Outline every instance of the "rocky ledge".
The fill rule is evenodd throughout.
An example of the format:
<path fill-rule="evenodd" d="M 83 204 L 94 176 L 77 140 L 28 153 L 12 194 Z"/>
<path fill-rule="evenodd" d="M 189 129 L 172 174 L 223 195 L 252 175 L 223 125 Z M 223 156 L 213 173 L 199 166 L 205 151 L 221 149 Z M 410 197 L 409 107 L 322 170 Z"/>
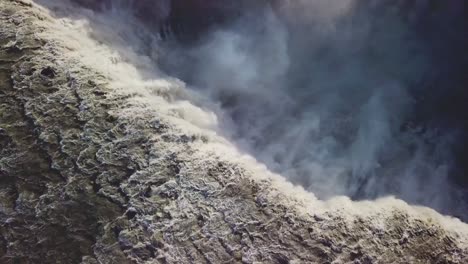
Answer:
<path fill-rule="evenodd" d="M 456 219 L 445 218 L 430 210 L 408 206 L 404 202 L 389 198 L 380 201 L 355 203 L 343 198 L 330 202 L 321 202 L 278 177 L 260 177 L 240 164 L 235 164 L 218 154 L 200 150 L 207 141 L 203 136 L 185 133 L 153 111 L 142 108 L 138 116 L 121 114 L 133 106 L 128 96 L 113 92 L 105 76 L 84 61 L 73 60 L 64 56 L 66 50 L 59 40 L 42 33 L 52 30 L 54 19 L 33 3 L 22 0 L 1 0 L 0 8 L 0 263 L 313 263 L 468 263 L 467 226 Z"/>

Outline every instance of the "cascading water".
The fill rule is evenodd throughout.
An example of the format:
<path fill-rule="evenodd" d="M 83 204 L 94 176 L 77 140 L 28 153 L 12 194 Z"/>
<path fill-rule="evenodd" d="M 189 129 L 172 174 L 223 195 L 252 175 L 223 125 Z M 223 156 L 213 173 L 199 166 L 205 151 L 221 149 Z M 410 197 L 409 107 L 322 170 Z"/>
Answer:
<path fill-rule="evenodd" d="M 161 64 L 164 69 L 190 84 L 192 89 L 210 99 L 208 108 L 216 112 L 222 121 L 219 129 L 245 151 L 253 155 L 270 168 L 326 199 L 336 195 L 346 195 L 358 199 L 368 199 L 388 195 L 395 195 L 411 203 L 426 205 L 446 213 L 466 218 L 467 204 L 467 188 L 456 176 L 456 172 L 463 164 L 458 162 L 455 149 L 463 140 L 465 123 L 463 109 L 456 111 L 444 111 L 443 106 L 455 93 L 467 98 L 460 90 L 465 85 L 462 67 L 468 62 L 462 48 L 467 39 L 462 29 L 466 22 L 462 15 L 467 5 L 459 1 L 444 5 L 433 2 L 395 3 L 387 1 L 312 1 L 282 2 L 272 5 L 247 9 L 237 18 L 203 33 L 196 42 L 179 44 L 170 41 L 165 45 Z M 454 57 L 457 51 L 460 57 Z"/>
<path fill-rule="evenodd" d="M 270 169 L 303 186 L 323 199 L 344 195 L 357 199 L 372 199 L 392 194 L 410 203 L 429 206 L 439 211 L 466 219 L 468 193 L 463 161 L 461 147 L 464 143 L 466 124 L 464 109 L 445 107 L 457 95 L 460 108 L 467 93 L 462 91 L 467 79 L 463 71 L 468 62 L 463 50 L 466 37 L 463 31 L 466 21 L 463 12 L 468 6 L 462 0 L 441 4 L 436 1 L 410 1 L 396 3 L 391 1 L 311 0 L 307 1 L 240 2 L 235 5 L 223 2 L 175 1 L 136 1 L 106 1 L 98 2 L 76 1 L 103 12 L 112 12 L 117 20 L 123 13 L 140 21 L 127 25 L 130 31 L 143 27 L 147 32 L 127 37 L 120 45 L 131 45 L 136 53 L 153 59 L 145 63 L 185 82 L 189 91 L 183 97 L 210 114 L 191 114 L 189 109 L 183 116 L 192 122 L 221 134 L 245 152 L 251 154 Z"/>

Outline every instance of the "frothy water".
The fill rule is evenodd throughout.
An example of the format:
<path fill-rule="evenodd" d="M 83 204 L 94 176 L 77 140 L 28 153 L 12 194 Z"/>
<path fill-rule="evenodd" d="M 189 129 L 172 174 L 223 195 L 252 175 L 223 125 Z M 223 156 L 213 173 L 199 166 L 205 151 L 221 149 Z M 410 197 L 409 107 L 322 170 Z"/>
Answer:
<path fill-rule="evenodd" d="M 54 11 L 56 16 L 63 16 L 59 38 L 70 45 L 69 54 L 106 74 L 116 91 L 132 94 L 135 107 L 148 104 L 180 129 L 206 136 L 227 154 L 233 148 L 252 156 L 270 170 L 307 189 L 321 199 L 328 199 L 342 195 L 357 199 L 374 199 L 393 195 L 413 204 L 428 206 L 441 212 L 466 218 L 466 190 L 449 180 L 453 158 L 452 147 L 458 136 L 455 130 L 441 130 L 418 122 L 414 116 L 419 111 L 416 93 L 426 77 L 435 71 L 431 47 L 416 35 L 408 20 L 417 18 L 417 11 L 409 18 L 404 18 L 392 12 L 379 13 L 370 7 L 358 7 L 354 1 L 337 1 L 314 0 L 281 5 L 274 10 L 270 7 L 257 8 L 222 26 L 206 32 L 194 43 L 178 43 L 176 38 L 163 39 L 159 30 L 142 24 L 128 5 L 119 4 L 98 15 L 92 11 L 76 7 L 67 2 L 41 0 L 37 2 Z M 257 163 L 249 157 L 248 162 Z"/>

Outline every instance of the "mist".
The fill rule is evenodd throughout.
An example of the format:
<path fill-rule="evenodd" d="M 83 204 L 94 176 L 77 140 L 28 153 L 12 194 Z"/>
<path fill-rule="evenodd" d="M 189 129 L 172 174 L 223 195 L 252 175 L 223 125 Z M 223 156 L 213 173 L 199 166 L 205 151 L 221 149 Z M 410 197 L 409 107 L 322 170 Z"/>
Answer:
<path fill-rule="evenodd" d="M 411 204 L 428 206 L 444 213 L 467 219 L 468 184 L 461 184 L 459 178 L 465 179 L 459 148 L 464 143 L 465 125 L 459 112 L 443 108 L 463 86 L 464 44 L 462 11 L 467 5 L 456 1 L 444 7 L 434 7 L 430 1 L 416 1 L 410 4 L 400 1 L 309 0 L 305 1 L 277 1 L 273 4 L 253 3 L 239 3 L 234 16 L 209 24 L 193 24 L 195 20 L 206 21 L 211 15 L 187 7 L 182 13 L 190 17 L 183 19 L 174 14 L 174 5 L 167 1 L 155 1 L 159 5 L 147 5 L 148 1 L 107 1 L 93 4 L 93 8 L 110 14 L 116 20 L 136 19 L 128 23 L 126 32 L 137 32 L 112 45 L 123 48 L 129 44 L 135 53 L 134 59 L 153 75 L 155 71 L 184 83 L 183 93 L 172 91 L 172 104 L 185 108 L 184 117 L 199 126 L 216 132 L 278 174 L 314 193 L 318 198 L 326 200 L 336 196 L 345 195 L 355 200 L 374 199 L 387 196 L 396 196 Z M 181 105 L 184 99 L 202 109 L 204 114 Z M 103 33 L 97 28 L 92 28 L 95 33 Z"/>
<path fill-rule="evenodd" d="M 426 205 L 443 212 L 459 215 L 466 213 L 466 190 L 456 185 L 450 178 L 454 165 L 453 147 L 459 136 L 457 129 L 442 130 L 416 119 L 420 95 L 431 93 L 430 88 L 421 88 L 439 66 L 432 53 L 431 43 L 427 43 L 415 26 L 421 19 L 424 3 L 414 6 L 408 14 L 401 14 L 398 5 L 372 3 L 364 4 L 353 1 L 315 1 L 284 2 L 275 11 L 269 6 L 250 9 L 229 24 L 206 32 L 195 44 L 178 46 L 171 41 L 161 61 L 164 69 L 184 80 L 196 91 L 209 98 L 209 104 L 203 105 L 215 111 L 222 121 L 219 129 L 245 151 L 251 154 L 274 171 L 303 186 L 323 199 L 344 195 L 357 199 L 372 199 L 383 196 L 394 195 L 411 203 Z"/>

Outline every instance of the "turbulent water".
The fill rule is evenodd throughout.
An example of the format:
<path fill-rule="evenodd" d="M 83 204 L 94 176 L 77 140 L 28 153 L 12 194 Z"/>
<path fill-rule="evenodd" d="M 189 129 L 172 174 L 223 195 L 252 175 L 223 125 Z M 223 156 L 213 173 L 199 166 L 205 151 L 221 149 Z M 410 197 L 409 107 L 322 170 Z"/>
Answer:
<path fill-rule="evenodd" d="M 115 86 L 130 93 L 141 93 L 146 97 L 136 99 L 152 105 L 169 118 L 183 119 L 182 128 L 199 131 L 208 138 L 234 146 L 242 152 L 252 156 L 270 170 L 307 189 L 323 200 L 342 195 L 357 199 L 373 199 L 386 196 L 395 196 L 413 204 L 428 206 L 447 214 L 467 219 L 468 189 L 455 176 L 461 170 L 457 149 L 463 137 L 463 125 L 456 116 L 446 118 L 454 112 L 440 110 L 440 105 L 448 103 L 444 96 L 458 92 L 465 60 L 464 56 L 454 57 L 452 53 L 461 52 L 465 39 L 460 34 L 464 21 L 459 21 L 465 7 L 462 3 L 435 8 L 427 0 L 409 7 L 382 1 L 366 1 L 364 5 L 352 0 L 285 1 L 277 6 L 257 5 L 242 10 L 238 16 L 217 26 L 207 27 L 194 37 L 184 38 L 185 31 L 177 31 L 175 25 L 164 26 L 162 32 L 160 23 L 171 11 L 169 2 L 159 1 L 151 24 L 124 1 L 107 4 L 99 17 L 91 10 L 79 9 L 65 2 L 41 0 L 37 2 L 74 19 L 63 22 L 81 34 L 88 34 L 95 42 L 87 42 L 71 32 L 69 38 L 76 38 L 79 48 L 89 53 L 83 58 L 114 78 Z"/>
<path fill-rule="evenodd" d="M 427 205 L 444 212 L 460 215 L 466 211 L 466 191 L 450 179 L 454 171 L 453 144 L 459 141 L 456 129 L 440 129 L 432 117 L 438 109 L 425 114 L 430 120 L 419 120 L 420 97 L 429 97 L 441 87 L 430 87 L 442 67 L 437 60 L 438 53 L 453 48 L 450 43 L 438 49 L 419 27 L 430 8 L 424 5 L 409 7 L 405 14 L 400 6 L 387 4 L 361 5 L 354 1 L 300 1 L 282 5 L 279 12 L 268 7 L 248 12 L 223 28 L 210 31 L 195 44 L 174 51 L 174 45 L 169 43 L 164 61 L 170 72 L 187 80 L 194 90 L 208 97 L 221 121 L 220 129 L 244 150 L 252 154 L 271 169 L 310 190 L 322 198 L 329 198 L 335 195 L 346 195 L 357 199 L 396 195 L 412 203 Z M 457 10 L 447 10 L 448 14 L 457 15 Z M 433 102 L 435 108 L 443 101 Z M 441 89 L 455 90 L 456 86 Z M 454 78 L 448 75 L 438 78 Z M 453 84 L 447 81 L 443 86 Z"/>

